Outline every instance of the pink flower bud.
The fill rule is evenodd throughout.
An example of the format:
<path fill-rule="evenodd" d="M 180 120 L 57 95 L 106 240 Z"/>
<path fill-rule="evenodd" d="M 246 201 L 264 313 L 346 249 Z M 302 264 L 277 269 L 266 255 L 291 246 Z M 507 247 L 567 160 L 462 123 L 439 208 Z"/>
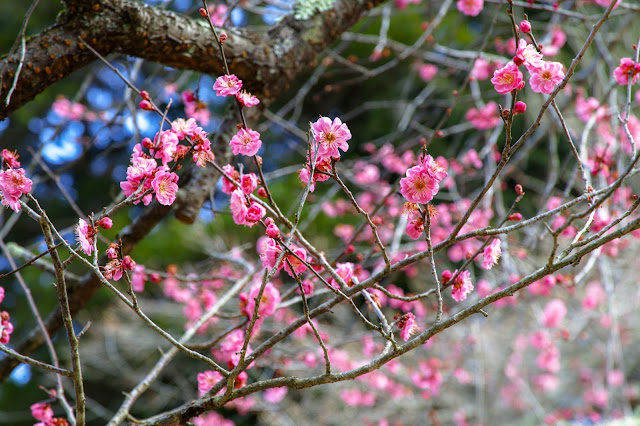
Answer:
<path fill-rule="evenodd" d="M 225 33 L 221 33 L 219 37 L 220 41 L 220 43 L 224 43 L 228 38 L 227 34 Z"/>
<path fill-rule="evenodd" d="M 145 100 L 150 101 L 150 97 L 148 92 L 143 90 L 143 91 L 140 92 L 140 95 L 144 101 Z"/>
<path fill-rule="evenodd" d="M 262 198 L 267 198 L 267 194 L 265 189 L 263 188 L 265 187 L 259 187 L 257 191 L 257 195 Z"/>
<path fill-rule="evenodd" d="M 202 17 L 207 17 L 208 14 L 206 9 L 204 8 L 200 8 L 199 10 L 199 14 L 200 13 Z"/>
<path fill-rule="evenodd" d="M 97 223 L 95 224 L 104 229 L 110 229 L 113 225 L 113 221 L 109 217 L 105 217 L 95 222 Z"/>
<path fill-rule="evenodd" d="M 275 221 L 272 217 L 268 217 L 264 219 L 265 225 L 268 226 L 275 223 Z"/>
<path fill-rule="evenodd" d="M 142 141 L 142 146 L 148 149 L 154 149 L 155 147 L 155 146 L 151 139 L 147 137 L 144 137 Z"/>
<path fill-rule="evenodd" d="M 514 109 L 514 113 L 517 114 L 524 113 L 526 110 L 526 103 L 525 103 L 521 101 L 517 101 L 515 104 Z"/>
<path fill-rule="evenodd" d="M 147 100 L 143 100 L 139 103 L 139 107 L 144 110 L 152 110 L 154 109 L 151 103 Z"/>
<path fill-rule="evenodd" d="M 510 215 L 509 214 L 508 220 L 511 221 L 520 221 L 522 218 L 522 214 L 518 213 L 514 213 Z"/>
<path fill-rule="evenodd" d="M 274 223 L 271 223 L 267 226 L 266 231 L 266 235 L 271 238 L 273 239 L 277 239 L 280 237 L 280 233 L 278 228 Z"/>
<path fill-rule="evenodd" d="M 444 270 L 442 273 L 442 278 L 441 282 L 443 283 L 447 283 L 451 278 L 452 277 L 452 273 L 448 270 Z"/>
<path fill-rule="evenodd" d="M 516 184 L 515 189 L 517 195 L 523 195 L 524 193 L 523 188 L 521 184 Z"/>
<path fill-rule="evenodd" d="M 135 268 L 136 264 L 136 262 L 128 255 L 126 256 L 124 256 L 122 263 L 123 267 L 128 270 L 132 270 Z"/>
<path fill-rule="evenodd" d="M 527 34 L 531 32 L 531 24 L 529 21 L 525 20 L 522 20 L 519 26 L 522 32 Z"/>

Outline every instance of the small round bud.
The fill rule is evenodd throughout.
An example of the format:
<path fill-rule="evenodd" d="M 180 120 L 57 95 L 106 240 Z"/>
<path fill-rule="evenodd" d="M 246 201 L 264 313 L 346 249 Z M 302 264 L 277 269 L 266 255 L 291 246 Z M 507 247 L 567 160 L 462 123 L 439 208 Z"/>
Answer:
<path fill-rule="evenodd" d="M 452 275 L 452 273 L 448 270 L 444 270 L 442 273 L 442 277 L 441 281 L 442 283 L 446 283 L 451 279 Z"/>
<path fill-rule="evenodd" d="M 267 198 L 267 194 L 265 189 L 263 188 L 265 187 L 259 187 L 257 191 L 257 195 L 262 198 Z"/>
<path fill-rule="evenodd" d="M 143 100 L 139 103 L 139 107 L 144 110 L 152 110 L 154 109 L 151 103 L 147 100 Z"/>
<path fill-rule="evenodd" d="M 520 114 L 525 112 L 526 110 L 526 103 L 525 103 L 521 101 L 517 101 L 514 106 L 514 114 Z"/>
<path fill-rule="evenodd" d="M 508 220 L 511 221 L 520 221 L 522 218 L 522 214 L 518 213 L 514 213 L 510 215 L 509 214 Z"/>
<path fill-rule="evenodd" d="M 208 13 L 206 9 L 204 8 L 200 8 L 199 10 L 199 14 L 200 13 L 202 17 L 207 17 Z"/>
<path fill-rule="evenodd" d="M 154 143 L 153 142 L 150 138 L 146 137 L 142 139 L 142 146 L 148 149 L 154 149 L 155 147 Z"/>
<path fill-rule="evenodd" d="M 140 95 L 144 101 L 145 100 L 150 101 L 150 96 L 148 92 L 143 90 L 144 91 L 140 91 Z"/>
<path fill-rule="evenodd" d="M 104 217 L 96 222 L 96 226 L 97 225 L 104 229 L 109 229 L 112 227 L 113 223 L 112 219 L 111 219 L 108 217 Z"/>
<path fill-rule="evenodd" d="M 267 227 L 265 232 L 268 237 L 273 239 L 277 239 L 280 237 L 280 233 L 278 227 L 274 224 L 276 223 L 270 223 Z"/>
<path fill-rule="evenodd" d="M 224 43 L 228 38 L 227 34 L 225 33 L 221 33 L 219 37 L 220 41 L 220 43 Z"/>
<path fill-rule="evenodd" d="M 522 32 L 527 34 L 531 32 L 531 23 L 527 20 L 522 20 L 519 26 Z"/>
<path fill-rule="evenodd" d="M 517 195 L 523 195 L 524 193 L 523 188 L 521 184 L 516 184 L 515 186 L 515 190 Z"/>
<path fill-rule="evenodd" d="M 504 109 L 502 112 L 503 119 L 504 117 L 505 119 L 509 117 L 510 113 L 510 109 Z"/>
<path fill-rule="evenodd" d="M 354 252 L 355 251 L 355 247 L 352 245 L 350 245 L 346 247 L 344 252 L 346 253 L 344 254 L 350 254 Z"/>

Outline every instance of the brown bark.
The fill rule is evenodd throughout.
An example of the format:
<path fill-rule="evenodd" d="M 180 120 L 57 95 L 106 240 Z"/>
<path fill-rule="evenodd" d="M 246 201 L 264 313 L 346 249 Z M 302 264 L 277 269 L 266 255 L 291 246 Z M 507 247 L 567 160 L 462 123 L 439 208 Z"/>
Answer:
<path fill-rule="evenodd" d="M 31 100 L 49 86 L 97 59 L 77 40 L 81 38 L 103 55 L 111 53 L 122 53 L 181 69 L 188 69 L 217 76 L 223 73 L 223 67 L 216 44 L 204 19 L 197 19 L 129 0 L 68 0 L 55 25 L 28 39 L 22 68 L 9 105 L 5 105 L 6 96 L 14 80 L 20 58 L 20 49 L 10 56 L 0 60 L 0 121 Z M 227 29 L 229 39 L 224 45 L 231 72 L 243 80 L 247 89 L 262 99 L 268 100 L 285 90 L 300 72 L 313 65 L 319 52 L 355 23 L 368 10 L 386 0 L 357 1 L 353 0 L 336 0 L 335 8 L 319 14 L 308 20 L 299 21 L 290 16 L 268 32 L 239 29 Z"/>

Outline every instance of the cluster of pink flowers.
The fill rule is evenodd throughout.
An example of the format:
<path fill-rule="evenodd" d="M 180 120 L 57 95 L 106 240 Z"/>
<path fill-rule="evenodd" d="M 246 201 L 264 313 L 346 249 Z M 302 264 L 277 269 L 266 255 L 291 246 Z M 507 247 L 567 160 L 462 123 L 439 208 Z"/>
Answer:
<path fill-rule="evenodd" d="M 548 62 L 543 60 L 543 56 L 534 45 L 529 44 L 523 39 L 521 39 L 517 48 L 515 57 L 503 67 L 495 71 L 491 80 L 496 91 L 501 94 L 509 93 L 514 90 L 521 90 L 525 85 L 523 74 L 519 69 L 519 65 L 524 65 L 530 74 L 529 84 L 534 92 L 548 94 L 552 93 L 555 88 L 564 78 L 563 65 L 557 62 Z"/>
<path fill-rule="evenodd" d="M 629 80 L 634 85 L 638 79 L 640 75 L 640 63 L 635 63 L 633 59 L 626 57 L 620 59 L 620 65 L 615 68 L 613 75 L 618 84 L 623 85 L 629 84 Z M 631 77 L 631 80 L 628 79 Z"/>
<path fill-rule="evenodd" d="M 75 228 L 76 239 L 78 242 L 82 251 L 87 255 L 91 255 L 94 249 L 96 241 L 95 237 L 99 231 L 100 228 L 106 229 L 110 229 L 113 224 L 112 220 L 108 217 L 104 217 L 95 222 L 95 226 L 93 226 L 82 218 L 80 218 L 78 224 Z M 110 253 L 114 253 L 112 249 Z M 113 258 L 110 254 L 109 258 Z"/>
<path fill-rule="evenodd" d="M 127 197 L 137 194 L 132 203 L 136 204 L 142 201 L 146 206 L 152 201 L 154 192 L 158 203 L 165 205 L 171 205 L 175 201 L 179 178 L 177 174 L 170 170 L 168 163 L 182 159 L 191 148 L 192 157 L 197 166 L 204 167 L 206 163 L 214 161 L 215 156 L 211 150 L 211 145 L 204 130 L 198 126 L 195 119 L 191 118 L 187 120 L 179 119 L 173 122 L 171 128 L 156 134 L 153 141 L 148 138 L 144 138 L 141 144 L 135 144 L 130 165 L 127 170 L 127 179 L 119 184 Z M 180 141 L 187 139 L 190 146 L 180 145 Z M 144 153 L 143 148 L 149 149 L 149 154 Z M 156 159 L 160 159 L 162 164 L 158 165 Z"/>
<path fill-rule="evenodd" d="M 267 227 L 267 238 L 258 244 L 259 253 L 263 266 L 270 269 L 275 267 L 277 259 L 282 251 L 280 243 L 274 238 L 278 236 L 274 231 L 275 224 L 272 219 L 270 220 Z M 286 254 L 278 265 L 277 270 L 284 269 L 290 276 L 299 275 L 306 271 L 307 253 L 305 249 L 292 244 L 289 247 L 290 252 Z"/>
<path fill-rule="evenodd" d="M 135 262 L 128 254 L 121 258 L 120 257 L 120 248 L 118 244 L 112 243 L 107 251 L 107 255 L 110 260 L 104 267 L 104 274 L 105 278 L 117 281 L 122 277 L 125 270 L 133 271 L 136 266 Z"/>
<path fill-rule="evenodd" d="M 2 159 L 7 169 L 0 172 L 0 194 L 2 204 L 9 207 L 18 213 L 21 207 L 19 199 L 22 195 L 27 194 L 32 190 L 32 181 L 26 177 L 24 169 L 20 168 L 20 163 L 18 160 L 18 155 L 14 152 L 4 149 L 2 152 Z"/>
<path fill-rule="evenodd" d="M 38 422 L 33 426 L 68 426 L 68 423 L 66 419 L 59 417 L 54 417 L 54 413 L 49 403 L 43 402 L 38 402 L 30 406 L 31 414 Z M 48 393 L 55 395 L 56 391 L 52 390 Z"/>
<path fill-rule="evenodd" d="M 249 198 L 249 197 L 258 186 L 258 177 L 253 173 L 245 174 L 241 176 L 231 165 L 227 165 L 222 168 L 231 178 L 239 180 L 240 186 L 236 187 L 229 179 L 223 177 L 222 191 L 231 195 L 230 202 L 230 207 L 233 219 L 236 224 L 252 227 L 266 216 L 266 209 L 258 202 Z M 258 195 L 261 195 L 263 188 L 259 188 Z"/>
<path fill-rule="evenodd" d="M 430 202 L 439 190 L 439 184 L 447 175 L 446 169 L 433 159 L 432 155 L 426 155 L 420 164 L 411 168 L 406 171 L 406 176 L 400 180 L 400 191 L 404 198 L 413 203 L 420 203 L 425 204 Z"/>

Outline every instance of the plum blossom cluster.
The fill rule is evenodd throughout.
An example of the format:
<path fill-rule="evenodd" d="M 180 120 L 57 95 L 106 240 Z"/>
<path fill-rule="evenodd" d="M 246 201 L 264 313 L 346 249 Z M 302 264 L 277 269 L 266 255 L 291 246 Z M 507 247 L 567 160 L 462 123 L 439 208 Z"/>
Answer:
<path fill-rule="evenodd" d="M 108 217 L 104 217 L 95 222 L 95 227 L 80 217 L 78 224 L 75 229 L 76 239 L 78 242 L 82 251 L 87 255 L 91 255 L 94 249 L 96 241 L 95 237 L 99 231 L 99 228 L 110 229 L 114 222 Z"/>
<path fill-rule="evenodd" d="M 132 202 L 137 205 L 141 200 L 145 206 L 152 202 L 154 193 L 159 204 L 170 205 L 175 201 L 179 177 L 169 168 L 169 163 L 180 160 L 190 153 L 196 166 L 205 167 L 206 163 L 214 161 L 215 156 L 211 150 L 211 145 L 206 133 L 196 122 L 193 118 L 186 120 L 180 118 L 173 122 L 171 128 L 157 133 L 152 141 L 150 138 L 144 138 L 142 143 L 134 146 L 130 165 L 127 170 L 127 177 L 125 181 L 121 182 L 120 186 L 127 197 L 133 197 Z M 188 141 L 188 145 L 179 144 L 184 140 Z"/>
<path fill-rule="evenodd" d="M 236 224 L 252 227 L 263 219 L 266 214 L 266 209 L 257 201 L 250 198 L 258 186 L 259 181 L 257 177 L 254 173 L 248 173 L 241 176 L 231 165 L 227 165 L 223 167 L 225 174 L 235 180 L 240 182 L 237 188 L 232 181 L 223 176 L 222 181 L 222 191 L 227 194 L 230 194 L 230 207 L 233 219 Z M 258 195 L 264 195 L 262 186 L 258 192 Z"/>
<path fill-rule="evenodd" d="M 239 78 L 233 74 L 226 74 L 217 78 L 213 86 L 217 96 L 235 96 L 238 104 L 244 107 L 251 107 L 259 104 L 258 98 L 243 90 L 241 91 L 243 84 Z M 259 132 L 243 126 L 239 128 L 236 135 L 231 138 L 230 145 L 234 155 L 240 155 L 255 156 L 261 147 L 262 143 Z"/>
<path fill-rule="evenodd" d="M 32 189 L 32 180 L 26 177 L 24 169 L 20 168 L 20 164 L 17 153 L 4 149 L 1 153 L 5 169 L 0 172 L 0 196 L 2 204 L 9 207 L 17 213 L 21 207 L 19 200 L 21 196 L 30 193 Z"/>
<path fill-rule="evenodd" d="M 38 422 L 33 426 L 68 426 L 68 421 L 61 417 L 54 417 L 54 412 L 49 402 L 39 402 L 33 404 L 30 406 L 31 414 Z M 50 393 L 48 394 L 55 396 L 57 392 L 53 389 L 46 392 Z"/>
<path fill-rule="evenodd" d="M 534 92 L 548 94 L 552 93 L 555 88 L 565 77 L 562 64 L 555 62 L 543 61 L 543 55 L 536 46 L 527 43 L 525 39 L 520 39 L 514 58 L 503 67 L 495 71 L 491 80 L 496 91 L 501 94 L 506 94 L 516 90 L 520 90 L 524 88 L 525 84 L 523 75 L 519 68 L 523 64 L 530 75 L 529 84 Z"/>
<path fill-rule="evenodd" d="M 0 311 L 0 343 L 5 345 L 9 343 L 10 336 L 14 329 L 13 325 L 10 321 L 10 314 L 6 311 Z M 0 305 L 5 298 L 5 292 L 4 288 L 0 286 Z"/>

